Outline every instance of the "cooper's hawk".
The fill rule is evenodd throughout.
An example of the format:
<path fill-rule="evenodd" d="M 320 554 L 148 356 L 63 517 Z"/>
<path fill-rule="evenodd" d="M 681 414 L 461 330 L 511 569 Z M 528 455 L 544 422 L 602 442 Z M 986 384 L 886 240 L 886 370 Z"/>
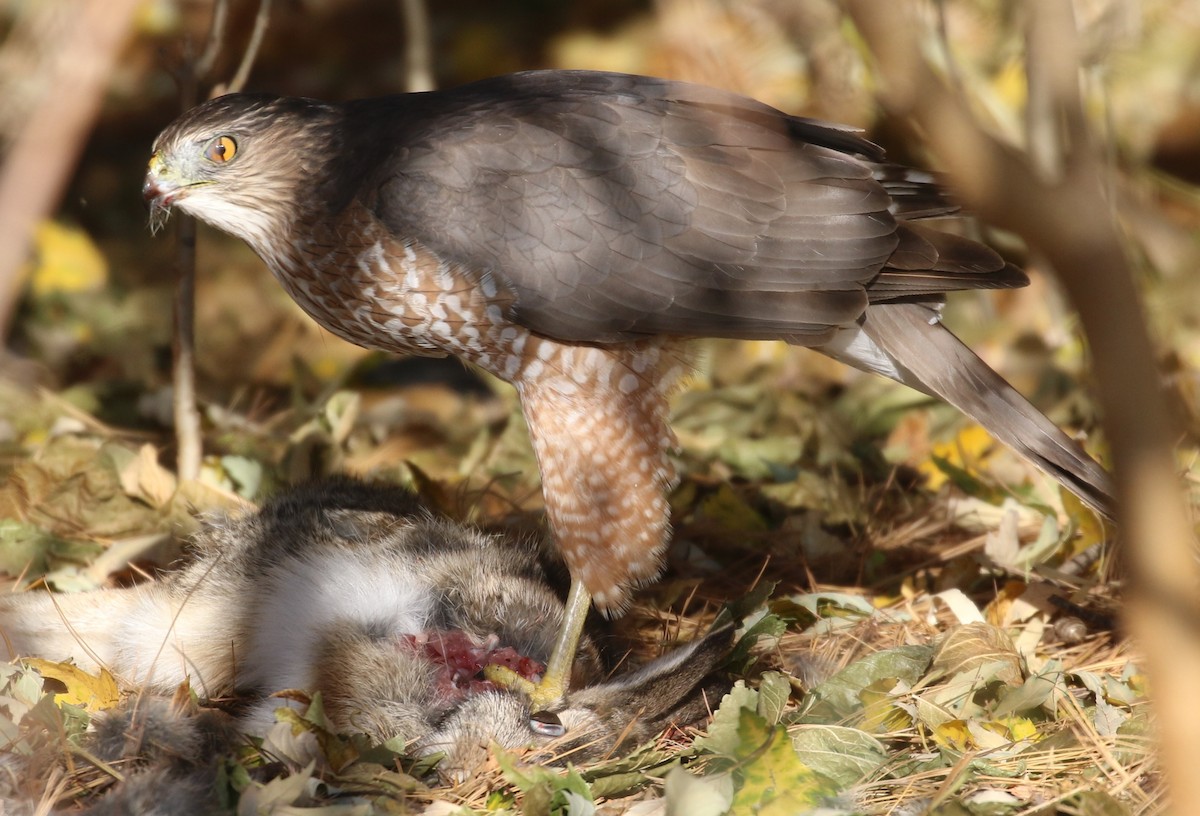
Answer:
<path fill-rule="evenodd" d="M 1025 275 L 982 245 L 912 223 L 954 210 L 930 177 L 884 163 L 882 150 L 849 128 L 791 116 L 746 97 L 686 83 L 608 73 L 545 70 L 499 77 L 449 90 L 335 104 L 265 95 L 228 95 L 181 115 L 156 141 L 143 192 L 159 220 L 172 205 L 248 242 L 295 300 L 325 328 L 358 345 L 404 354 L 455 355 L 514 384 L 519 394 L 540 465 L 548 520 L 573 577 L 570 617 L 541 691 L 546 699 L 558 695 L 590 597 L 603 612 L 620 612 L 634 587 L 658 576 L 669 526 L 665 492 L 673 480 L 666 396 L 687 366 L 688 337 L 784 339 L 900 381 L 955 405 L 1103 512 L 1111 507 L 1109 476 L 1079 447 L 941 325 L 938 310 L 948 290 L 1022 287 Z"/>

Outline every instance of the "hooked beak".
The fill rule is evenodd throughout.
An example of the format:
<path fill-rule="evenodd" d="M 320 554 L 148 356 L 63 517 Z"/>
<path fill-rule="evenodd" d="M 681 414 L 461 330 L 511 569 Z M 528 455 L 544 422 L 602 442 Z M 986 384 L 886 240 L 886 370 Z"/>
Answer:
<path fill-rule="evenodd" d="M 157 153 L 151 157 L 142 190 L 144 202 L 151 207 L 164 209 L 169 208 L 184 189 L 176 179 L 172 178 L 165 164 Z"/>
<path fill-rule="evenodd" d="M 186 193 L 186 187 L 175 178 L 157 152 L 150 160 L 142 189 L 143 198 L 150 211 L 150 222 L 152 231 L 157 232 L 167 219 L 173 204 Z"/>

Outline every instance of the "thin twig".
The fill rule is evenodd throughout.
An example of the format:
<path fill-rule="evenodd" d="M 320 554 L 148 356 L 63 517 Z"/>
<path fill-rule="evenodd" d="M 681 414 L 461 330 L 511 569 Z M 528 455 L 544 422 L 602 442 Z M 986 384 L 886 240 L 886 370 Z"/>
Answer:
<path fill-rule="evenodd" d="M 177 280 L 173 304 L 175 327 L 173 343 L 173 415 L 177 448 L 176 466 L 180 480 L 195 480 L 199 476 L 203 453 L 201 421 L 196 395 L 194 317 L 195 313 L 196 237 L 196 223 L 192 217 L 180 217 L 177 232 Z"/>
<path fill-rule="evenodd" d="M 428 11 L 425 0 L 402 0 L 401 6 L 405 24 L 405 87 L 408 92 L 420 92 L 432 90 L 435 86 L 432 64 L 431 28 Z"/>
<path fill-rule="evenodd" d="M 173 302 L 174 329 L 172 347 L 172 406 L 176 445 L 176 470 L 181 482 L 199 478 L 203 454 L 202 426 L 196 395 L 194 317 L 195 313 L 196 241 L 197 228 L 193 218 L 180 213 L 176 235 L 176 284 Z M 179 70 L 181 109 L 186 110 L 198 103 L 200 82 L 215 61 L 224 44 L 227 9 L 225 0 L 214 0 L 213 14 L 204 49 L 200 57 L 187 56 Z"/>
<path fill-rule="evenodd" d="M 260 0 L 259 7 L 251 36 L 238 68 L 232 80 L 224 86 L 221 93 L 237 93 L 243 90 L 259 51 L 269 22 L 271 0 Z"/>
<path fill-rule="evenodd" d="M 194 63 L 192 70 L 195 77 L 202 78 L 209 75 L 213 68 L 223 45 L 228 15 L 228 0 L 215 0 L 212 18 L 204 52 Z"/>

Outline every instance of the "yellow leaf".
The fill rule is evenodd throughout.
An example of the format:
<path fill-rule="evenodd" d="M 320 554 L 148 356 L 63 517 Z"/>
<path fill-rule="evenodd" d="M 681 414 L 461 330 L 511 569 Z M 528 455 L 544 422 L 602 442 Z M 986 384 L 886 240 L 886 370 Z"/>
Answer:
<path fill-rule="evenodd" d="M 338 376 L 345 368 L 345 361 L 337 355 L 332 353 L 321 353 L 308 361 L 313 375 L 323 381 L 329 381 Z"/>
<path fill-rule="evenodd" d="M 1024 107 L 1027 96 L 1028 83 L 1022 59 L 1013 58 L 993 77 L 992 85 L 996 96 L 1012 109 L 1018 110 Z"/>
<path fill-rule="evenodd" d="M 737 733 L 742 783 L 734 798 L 730 812 L 736 816 L 788 816 L 809 810 L 837 791 L 830 781 L 804 764 L 795 751 L 783 725 L 767 725 L 766 720 L 748 709 L 740 709 Z"/>
<path fill-rule="evenodd" d="M 1009 580 L 1002 588 L 988 605 L 985 610 L 985 615 L 988 623 L 994 626 L 1003 626 L 1011 620 L 1010 614 L 1016 601 L 1022 597 L 1027 590 L 1027 586 L 1024 582 L 1016 580 Z"/>
<path fill-rule="evenodd" d="M 147 0 L 141 3 L 135 18 L 135 24 L 138 31 L 151 36 L 164 36 L 173 34 L 179 30 L 182 16 L 178 8 L 178 4 L 169 0 Z"/>
<path fill-rule="evenodd" d="M 947 748 L 957 752 L 964 752 L 973 747 L 974 742 L 966 722 L 960 719 L 953 719 L 943 723 L 934 730 L 933 739 L 940 747 Z"/>
<path fill-rule="evenodd" d="M 111 709 L 119 703 L 119 692 L 113 675 L 106 668 L 101 668 L 99 675 L 92 675 L 70 663 L 60 663 L 34 658 L 26 658 L 22 662 L 40 673 L 43 677 L 56 680 L 64 684 L 67 690 L 55 695 L 55 701 L 82 706 L 90 713 Z"/>
<path fill-rule="evenodd" d="M 1018 741 L 1036 738 L 1039 733 L 1036 724 L 1030 719 L 1026 717 L 1009 717 L 1000 721 L 1007 727 L 1009 738 L 1014 741 Z"/>
<path fill-rule="evenodd" d="M 940 458 L 961 469 L 969 470 L 982 461 L 995 444 L 992 436 L 978 424 L 969 424 L 957 433 L 953 440 L 935 444 L 931 451 L 932 456 L 920 464 L 919 471 L 926 477 L 928 487 L 932 490 L 936 490 L 944 484 L 947 478 L 945 473 L 933 462 L 932 455 Z"/>
<path fill-rule="evenodd" d="M 913 724 L 912 714 L 898 704 L 898 697 L 894 692 L 899 682 L 896 678 L 883 678 L 865 687 L 859 694 L 859 698 L 863 705 L 862 721 L 859 727 L 867 733 L 884 734 L 906 729 Z"/>
<path fill-rule="evenodd" d="M 1063 488 L 1060 492 L 1064 508 L 1078 526 L 1078 533 L 1071 542 L 1071 555 L 1076 555 L 1083 552 L 1093 546 L 1114 539 L 1114 529 L 1111 524 L 1107 523 L 1078 498 Z"/>
<path fill-rule="evenodd" d="M 40 297 L 58 293 L 68 294 L 94 291 L 103 287 L 109 278 L 107 261 L 85 231 L 51 221 L 45 221 L 38 226 L 35 236 L 35 259 L 31 273 L 31 288 L 34 295 Z"/>

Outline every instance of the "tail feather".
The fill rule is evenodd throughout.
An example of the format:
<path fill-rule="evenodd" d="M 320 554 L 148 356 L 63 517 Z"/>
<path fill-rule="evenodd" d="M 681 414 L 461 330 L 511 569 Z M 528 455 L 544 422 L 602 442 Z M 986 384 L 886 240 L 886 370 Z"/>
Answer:
<path fill-rule="evenodd" d="M 861 325 L 869 344 L 856 343 L 857 351 L 870 346 L 875 353 L 882 352 L 894 367 L 880 366 L 880 357 L 868 354 L 857 360 L 847 344 L 832 356 L 881 373 L 953 405 L 979 423 L 995 437 L 1033 462 L 1104 516 L 1111 518 L 1115 510 L 1114 489 L 1110 474 L 1085 453 L 1083 449 L 944 327 L 932 307 L 919 303 L 889 303 L 868 309 Z"/>

